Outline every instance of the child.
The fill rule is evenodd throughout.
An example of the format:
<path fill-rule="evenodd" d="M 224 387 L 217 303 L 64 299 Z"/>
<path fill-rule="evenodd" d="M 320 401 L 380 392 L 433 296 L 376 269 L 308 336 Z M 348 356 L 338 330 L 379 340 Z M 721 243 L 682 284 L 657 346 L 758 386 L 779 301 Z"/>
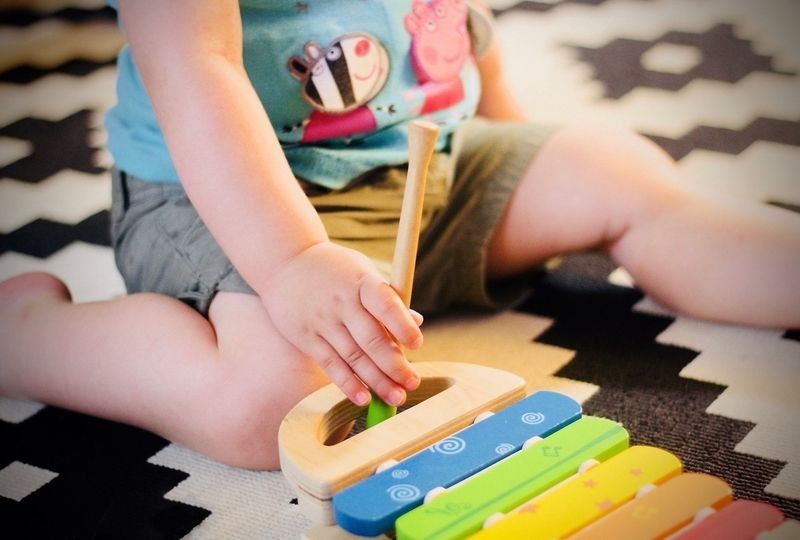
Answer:
<path fill-rule="evenodd" d="M 0 284 L 0 391 L 134 424 L 235 466 L 263 469 L 278 468 L 276 431 L 286 411 L 310 392 L 332 380 L 355 403 L 366 404 L 370 387 L 388 403 L 399 404 L 420 381 L 398 345 L 414 349 L 422 343 L 421 315 L 404 307 L 379 270 L 391 254 L 402 190 L 407 121 L 422 115 L 442 126 L 439 150 L 432 161 L 414 296 L 416 309 L 435 313 L 458 303 L 496 309 L 509 304 L 522 289 L 514 277 L 554 255 L 602 246 L 656 299 L 689 315 L 722 321 L 781 327 L 800 327 L 800 231 L 796 217 L 773 208 L 739 206 L 703 199 L 676 187 L 674 165 L 648 141 L 620 129 L 587 125 L 551 130 L 527 124 L 509 93 L 483 11 L 456 0 L 321 2 L 219 0 L 214 2 L 121 0 L 117 9 L 131 46 L 119 56 L 118 105 L 108 114 L 109 146 L 115 158 L 112 231 L 118 265 L 132 295 L 106 302 L 72 305 L 65 285 L 47 274 L 26 274 Z M 483 120 L 468 120 L 476 110 Z"/>

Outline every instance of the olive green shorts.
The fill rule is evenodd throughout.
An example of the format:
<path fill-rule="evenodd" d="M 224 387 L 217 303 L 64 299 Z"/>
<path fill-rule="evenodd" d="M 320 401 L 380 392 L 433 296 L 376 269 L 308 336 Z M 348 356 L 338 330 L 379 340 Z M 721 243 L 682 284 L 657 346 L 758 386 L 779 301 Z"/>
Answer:
<path fill-rule="evenodd" d="M 453 308 L 479 308 L 498 309 L 510 305 L 524 292 L 525 284 L 521 278 L 489 283 L 486 277 L 486 251 L 494 230 L 527 166 L 554 129 L 530 124 L 490 122 L 479 118 L 468 122 L 454 134 L 450 153 L 435 153 L 429 168 L 411 306 L 427 315 Z M 205 315 L 217 291 L 255 293 L 238 273 L 206 227 L 179 184 L 141 180 L 115 168 L 113 175 L 111 230 L 116 261 L 129 292 L 157 292 L 181 299 Z M 391 263 L 404 189 L 405 167 L 386 167 L 369 172 L 341 190 L 329 191 L 301 182 L 333 241 L 358 250 L 371 257 L 387 278 Z"/>

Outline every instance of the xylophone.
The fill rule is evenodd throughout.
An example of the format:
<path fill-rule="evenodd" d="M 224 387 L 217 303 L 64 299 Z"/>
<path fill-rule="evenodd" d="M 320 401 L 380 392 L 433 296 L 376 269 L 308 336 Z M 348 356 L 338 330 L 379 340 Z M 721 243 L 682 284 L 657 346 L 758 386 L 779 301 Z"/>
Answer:
<path fill-rule="evenodd" d="M 349 539 L 366 536 L 385 538 L 393 531 L 400 540 L 439 540 L 470 537 L 489 539 L 542 538 L 678 538 L 685 540 L 708 538 L 777 540 L 800 537 L 800 525 L 770 505 L 749 501 L 732 501 L 732 490 L 724 481 L 709 475 L 683 472 L 679 458 L 661 449 L 644 446 L 629 447 L 629 433 L 615 421 L 583 415 L 579 404 L 563 394 L 541 391 L 525 397 L 525 381 L 509 372 L 472 364 L 426 362 L 415 364 L 423 382 L 407 398 L 411 408 L 393 417 L 376 399 L 367 416 L 369 429 L 347 438 L 355 419 L 364 413 L 331 384 L 305 398 L 284 418 L 279 431 L 280 462 L 285 476 L 298 495 L 298 502 L 308 517 L 322 525 L 305 532 L 306 540 Z M 390 282 L 407 306 L 411 295 L 425 173 L 439 128 L 429 123 L 413 121 L 409 127 L 409 172 Z"/>
<path fill-rule="evenodd" d="M 713 538 L 774 540 L 800 538 L 800 522 L 785 520 L 781 510 L 765 503 L 733 499 L 732 489 L 722 480 L 706 474 L 683 472 L 679 459 L 667 451 L 649 446 L 629 446 L 629 434 L 618 422 L 582 414 L 581 405 L 563 394 L 543 390 L 525 397 L 523 380 L 508 372 L 477 365 L 442 362 L 416 363 L 423 381 L 418 390 L 409 394 L 409 409 L 369 429 L 347 438 L 353 420 L 364 413 L 332 385 L 317 391 L 295 407 L 284 420 L 279 433 L 282 468 L 304 512 L 319 525 L 303 533 L 306 540 L 374 537 L 422 540 L 463 538 L 490 539 L 539 538 L 673 538 L 688 540 Z"/>

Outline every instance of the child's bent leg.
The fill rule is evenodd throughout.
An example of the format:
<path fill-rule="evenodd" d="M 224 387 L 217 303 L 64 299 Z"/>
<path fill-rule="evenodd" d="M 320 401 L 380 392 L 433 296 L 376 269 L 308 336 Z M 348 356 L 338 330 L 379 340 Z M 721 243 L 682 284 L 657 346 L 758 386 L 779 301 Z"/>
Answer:
<path fill-rule="evenodd" d="M 257 296 L 220 292 L 212 303 L 210 322 L 181 302 L 162 295 L 140 294 L 106 302 L 71 304 L 65 286 L 50 276 L 35 274 L 14 278 L 0 285 L 0 393 L 33 399 L 139 426 L 232 465 L 263 469 L 278 468 L 276 432 L 284 414 L 302 397 L 327 382 L 320 370 L 277 335 Z"/>
<path fill-rule="evenodd" d="M 565 128 L 546 143 L 528 169 L 500 223 L 489 249 L 489 276 L 501 277 L 517 273 L 551 256 L 596 247 L 605 247 L 648 294 L 674 309 L 693 316 L 729 322 L 782 327 L 800 327 L 800 219 L 786 211 L 760 205 L 708 199 L 682 188 L 676 181 L 678 172 L 669 157 L 648 140 L 622 129 L 593 126 Z"/>

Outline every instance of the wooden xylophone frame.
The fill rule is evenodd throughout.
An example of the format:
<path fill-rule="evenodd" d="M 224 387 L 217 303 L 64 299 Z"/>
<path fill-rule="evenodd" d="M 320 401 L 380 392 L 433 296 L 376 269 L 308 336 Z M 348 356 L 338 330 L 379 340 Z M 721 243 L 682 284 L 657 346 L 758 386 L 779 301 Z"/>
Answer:
<path fill-rule="evenodd" d="M 298 495 L 298 503 L 305 514 L 315 523 L 334 524 L 331 499 L 336 492 L 374 473 L 378 466 L 391 460 L 401 460 L 471 424 L 480 413 L 502 409 L 525 396 L 525 381 L 517 375 L 498 369 L 472 364 L 445 362 L 422 362 L 415 365 L 422 380 L 419 388 L 408 396 L 409 409 L 371 428 L 344 440 L 354 420 L 364 414 L 364 408 L 353 405 L 335 385 L 329 385 L 306 397 L 284 418 L 279 431 L 279 447 L 281 467 L 289 483 Z"/>
<path fill-rule="evenodd" d="M 310 540 L 361 538 L 345 531 L 334 524 L 331 500 L 334 494 L 373 474 L 380 465 L 393 460 L 399 461 L 472 424 L 481 413 L 501 410 L 525 397 L 525 380 L 508 372 L 479 365 L 447 362 L 425 362 L 416 364 L 422 378 L 421 388 L 409 394 L 408 409 L 372 428 L 347 438 L 354 420 L 364 413 L 364 409 L 351 404 L 337 387 L 330 385 L 312 394 L 296 406 L 285 418 L 278 433 L 282 468 L 289 483 L 297 494 L 301 510 L 319 526 L 306 531 L 304 537 Z M 738 520 L 748 512 L 774 523 L 783 522 L 765 537 L 776 540 L 795 537 L 800 531 L 800 524 L 791 520 L 783 521 L 782 512 L 768 505 L 751 501 L 736 501 L 731 505 L 729 496 L 721 498 L 717 509 L 739 514 Z M 712 509 L 708 508 L 695 517 L 699 523 Z M 685 477 L 694 474 L 725 484 L 712 476 L 688 473 L 680 476 Z M 608 515 L 623 514 L 619 511 Z"/>

